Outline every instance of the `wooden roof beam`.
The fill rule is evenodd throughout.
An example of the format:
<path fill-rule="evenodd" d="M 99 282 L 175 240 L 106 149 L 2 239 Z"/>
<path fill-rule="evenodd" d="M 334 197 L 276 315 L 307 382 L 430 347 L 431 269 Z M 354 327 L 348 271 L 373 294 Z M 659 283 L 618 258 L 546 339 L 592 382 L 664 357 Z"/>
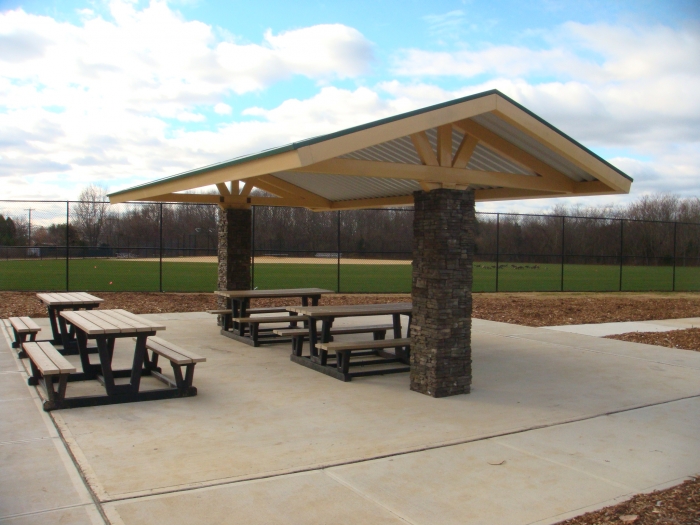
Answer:
<path fill-rule="evenodd" d="M 290 196 L 303 199 L 307 202 L 309 206 L 320 207 L 330 207 L 331 201 L 319 195 L 272 175 L 264 175 L 266 176 L 257 177 L 255 181 L 265 183 L 271 187 L 283 192 Z M 277 194 L 274 190 L 270 192 Z"/>
<path fill-rule="evenodd" d="M 518 163 L 547 179 L 554 181 L 573 181 L 570 178 L 536 157 L 509 142 L 490 130 L 470 119 L 466 119 L 455 124 L 466 133 L 475 137 L 482 142 L 488 147 Z"/>
<path fill-rule="evenodd" d="M 299 169 L 300 172 L 317 173 L 411 180 L 444 184 L 452 184 L 466 186 L 471 184 L 478 185 L 539 190 L 561 193 L 574 193 L 574 182 L 570 179 L 554 181 L 541 177 L 497 172 L 492 172 L 444 167 L 358 160 L 352 159 L 336 158 Z"/>
<path fill-rule="evenodd" d="M 434 166 L 440 166 L 436 155 L 430 143 L 425 131 L 421 132 L 410 135 L 412 141 L 418 155 L 423 165 Z"/>

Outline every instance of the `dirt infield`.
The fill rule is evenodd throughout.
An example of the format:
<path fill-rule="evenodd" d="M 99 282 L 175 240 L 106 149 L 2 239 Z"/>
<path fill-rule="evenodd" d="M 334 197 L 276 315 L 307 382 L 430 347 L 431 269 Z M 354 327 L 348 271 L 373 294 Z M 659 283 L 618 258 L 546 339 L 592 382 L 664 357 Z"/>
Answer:
<path fill-rule="evenodd" d="M 336 257 L 304 257 L 282 256 L 277 257 L 265 256 L 255 257 L 255 264 L 306 264 L 335 265 L 339 262 Z M 348 258 L 341 258 L 341 264 L 358 264 L 391 265 L 395 264 L 406 265 L 410 265 L 412 261 L 408 260 L 366 259 Z M 162 262 L 217 263 L 217 257 L 213 256 L 197 256 L 195 257 L 180 257 L 164 258 Z M 160 258 L 119 258 L 113 260 L 139 262 L 159 262 Z"/>
<path fill-rule="evenodd" d="M 530 326 L 554 326 L 558 325 L 700 317 L 700 293 L 516 293 L 486 294 L 473 294 L 473 316 L 477 318 Z M 208 293 L 102 292 L 96 294 L 105 299 L 102 308 L 123 308 L 136 313 L 151 313 L 201 311 L 218 307 L 216 297 Z M 46 311 L 33 292 L 0 292 L 0 318 L 15 316 L 46 317 Z M 382 303 L 410 301 L 410 294 L 333 294 L 323 297 L 321 305 Z M 289 301 L 267 299 L 253 302 L 258 306 L 281 306 Z"/>

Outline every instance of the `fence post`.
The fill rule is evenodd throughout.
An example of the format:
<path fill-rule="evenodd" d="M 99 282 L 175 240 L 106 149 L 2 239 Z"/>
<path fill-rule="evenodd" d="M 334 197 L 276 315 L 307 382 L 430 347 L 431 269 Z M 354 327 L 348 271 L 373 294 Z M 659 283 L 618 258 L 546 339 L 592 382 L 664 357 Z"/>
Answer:
<path fill-rule="evenodd" d="M 562 215 L 562 240 L 561 242 L 562 246 L 561 250 L 561 280 L 560 291 L 564 292 L 564 273 L 565 251 L 565 221 L 566 217 Z"/>
<path fill-rule="evenodd" d="M 340 269 L 341 247 L 341 229 L 340 225 L 341 213 L 340 209 L 337 213 L 337 293 L 341 292 L 340 291 Z"/>
<path fill-rule="evenodd" d="M 619 291 L 622 291 L 623 265 L 623 250 L 624 242 L 623 244 L 624 224 L 624 219 L 620 219 L 620 258 L 619 281 Z"/>
<path fill-rule="evenodd" d="M 160 214 L 159 237 L 159 289 L 162 294 L 163 290 L 163 204 L 161 201 L 160 206 Z"/>
<path fill-rule="evenodd" d="M 496 246 L 496 264 L 495 287 L 495 291 L 498 292 L 499 290 L 499 256 L 500 248 L 499 250 L 500 242 L 500 213 L 497 213 Z"/>
<path fill-rule="evenodd" d="M 70 201 L 66 201 L 66 292 L 70 291 L 69 290 L 69 207 Z"/>
<path fill-rule="evenodd" d="M 677 227 L 678 223 L 674 222 L 673 245 L 673 270 L 672 289 L 675 293 L 676 287 L 676 267 L 677 233 Z"/>

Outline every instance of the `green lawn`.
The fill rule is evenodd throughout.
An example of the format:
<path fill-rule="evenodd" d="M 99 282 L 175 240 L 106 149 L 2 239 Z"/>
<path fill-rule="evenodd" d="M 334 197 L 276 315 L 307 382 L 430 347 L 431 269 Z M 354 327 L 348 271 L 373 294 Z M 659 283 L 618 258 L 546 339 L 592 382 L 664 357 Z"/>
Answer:
<path fill-rule="evenodd" d="M 100 291 L 156 291 L 160 290 L 159 263 L 116 260 L 77 260 L 70 260 L 69 290 Z M 340 292 L 411 292 L 411 265 L 376 265 L 369 264 L 340 264 Z M 261 264 L 255 265 L 254 273 L 255 287 L 262 289 L 267 288 L 318 287 L 336 290 L 338 271 L 337 265 L 301 264 Z M 66 290 L 65 260 L 32 260 L 28 261 L 0 261 L 0 290 Z M 554 264 L 516 264 L 520 269 L 507 265 L 498 272 L 498 291 L 557 291 L 561 289 L 561 266 Z M 216 265 L 212 263 L 188 263 L 163 261 L 163 290 L 174 292 L 213 291 L 216 286 Z M 566 265 L 564 269 L 564 290 L 569 291 L 618 291 L 620 282 L 619 265 Z M 624 266 L 622 285 L 623 291 L 670 291 L 672 287 L 673 267 Z M 475 263 L 473 291 L 496 291 L 496 273 L 494 265 L 487 263 Z M 677 267 L 676 272 L 676 291 L 700 291 L 700 267 Z"/>

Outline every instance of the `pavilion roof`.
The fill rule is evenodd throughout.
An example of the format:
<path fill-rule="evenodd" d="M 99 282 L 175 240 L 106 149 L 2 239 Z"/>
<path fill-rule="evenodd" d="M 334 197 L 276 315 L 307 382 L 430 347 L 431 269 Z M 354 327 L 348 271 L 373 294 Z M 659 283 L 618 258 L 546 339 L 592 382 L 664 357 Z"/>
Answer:
<path fill-rule="evenodd" d="M 255 205 L 298 206 L 320 211 L 413 204 L 413 191 L 440 188 L 474 189 L 476 201 L 501 200 L 628 193 L 632 182 L 629 176 L 544 120 L 498 91 L 492 90 L 331 133 L 174 175 L 110 194 L 110 202 L 116 203 L 134 200 L 177 202 L 209 202 L 232 207 Z M 220 195 L 181 193 L 216 184 Z M 250 196 L 252 188 L 258 188 L 277 197 Z"/>

